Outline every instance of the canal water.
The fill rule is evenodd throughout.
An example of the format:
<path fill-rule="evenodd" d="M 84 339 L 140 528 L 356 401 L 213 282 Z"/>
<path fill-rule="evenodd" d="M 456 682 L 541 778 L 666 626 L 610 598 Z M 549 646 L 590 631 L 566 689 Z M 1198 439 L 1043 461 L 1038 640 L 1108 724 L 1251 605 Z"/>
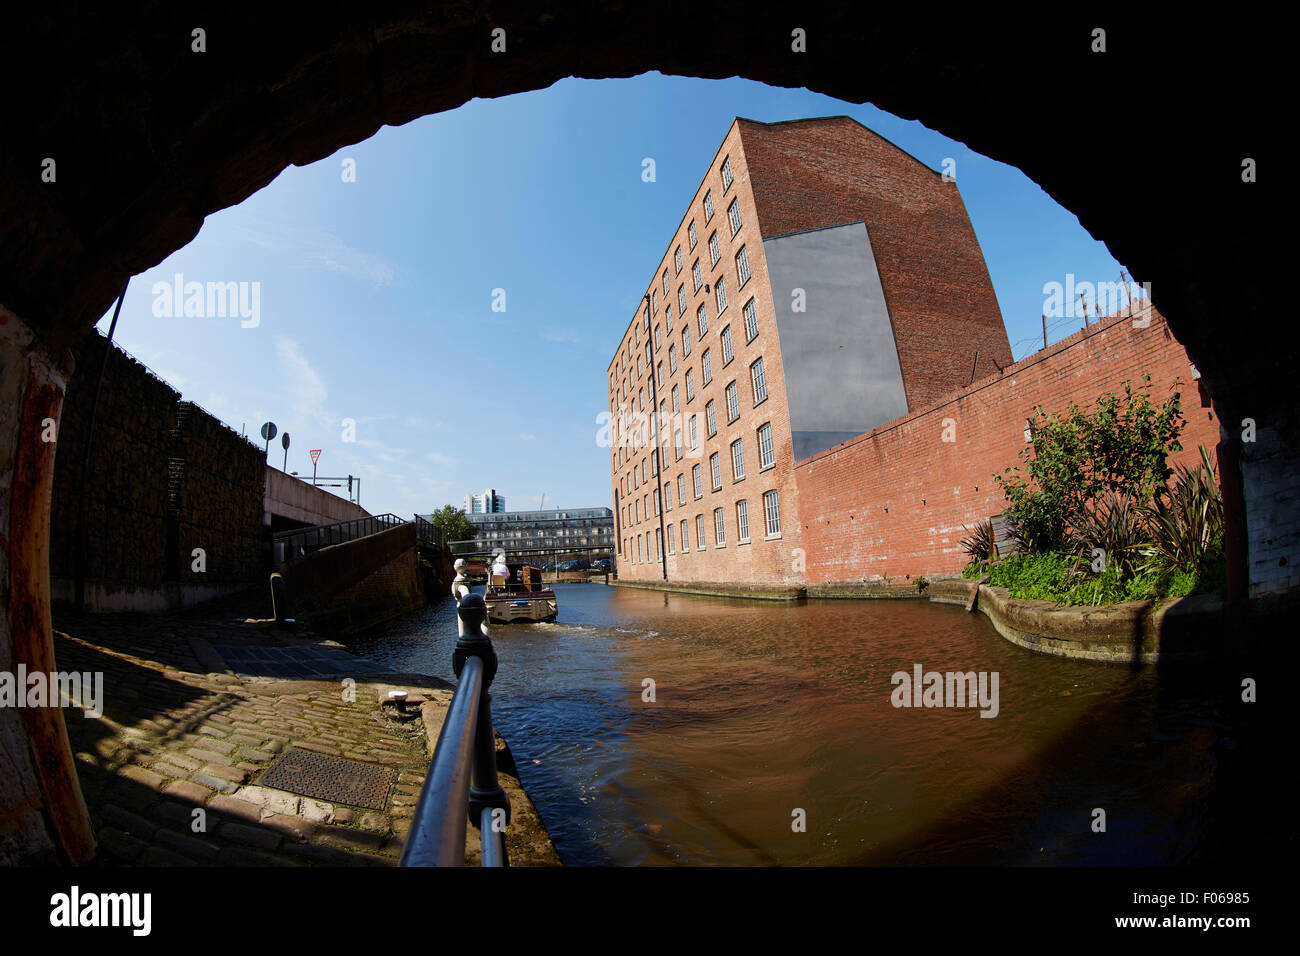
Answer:
<path fill-rule="evenodd" d="M 1002 639 L 983 615 L 917 600 L 762 602 L 590 585 L 561 585 L 558 623 L 493 627 L 501 667 L 492 689 L 495 723 L 510 744 L 524 783 L 566 864 L 896 865 L 901 864 L 1172 864 L 1220 859 L 1234 836 L 1220 825 L 1249 800 L 1236 783 L 1242 725 L 1239 675 L 1214 667 L 1136 668 L 1070 661 L 1028 652 Z M 453 679 L 451 660 L 456 636 L 455 607 L 449 598 L 351 643 L 356 652 L 394 667 Z M 917 664 L 925 672 L 982 672 L 997 676 L 997 716 L 982 717 L 980 706 L 898 707 L 894 673 L 913 674 Z"/>

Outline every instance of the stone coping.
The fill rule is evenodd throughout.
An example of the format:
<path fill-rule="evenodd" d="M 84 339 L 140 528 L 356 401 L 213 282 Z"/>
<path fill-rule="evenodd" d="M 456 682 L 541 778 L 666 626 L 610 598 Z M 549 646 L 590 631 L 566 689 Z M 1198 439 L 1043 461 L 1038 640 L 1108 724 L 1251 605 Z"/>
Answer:
<path fill-rule="evenodd" d="M 1212 593 L 1170 600 L 1129 602 L 1098 606 L 1060 606 L 1050 602 L 1012 599 L 1007 588 L 980 585 L 977 606 L 1005 639 L 1030 650 L 1070 658 L 1116 663 L 1152 663 L 1173 658 L 1201 657 L 1217 649 L 1222 640 L 1225 620 L 1222 598 Z"/>
<path fill-rule="evenodd" d="M 612 586 L 712 596 L 721 596 L 761 600 L 784 601 L 796 601 L 807 597 L 807 589 L 797 585 L 791 586 L 739 583 L 653 582 L 610 580 Z"/>

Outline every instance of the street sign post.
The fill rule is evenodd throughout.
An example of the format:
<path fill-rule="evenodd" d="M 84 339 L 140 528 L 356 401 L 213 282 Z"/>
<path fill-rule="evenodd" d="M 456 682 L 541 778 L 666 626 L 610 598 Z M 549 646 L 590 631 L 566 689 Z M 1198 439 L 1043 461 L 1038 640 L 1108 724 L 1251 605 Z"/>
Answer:
<path fill-rule="evenodd" d="M 309 454 L 313 463 L 313 485 L 316 485 L 316 475 L 317 463 L 322 451 L 321 449 L 316 449 L 312 450 L 309 450 Z"/>
<path fill-rule="evenodd" d="M 282 470 L 287 472 L 287 452 L 290 446 L 290 434 L 286 432 L 282 434 L 281 443 L 284 450 L 284 466 Z"/>
<path fill-rule="evenodd" d="M 277 426 L 272 422 L 268 421 L 261 426 L 260 432 L 266 443 L 264 450 L 264 455 L 269 456 L 269 441 L 275 437 L 278 431 Z"/>

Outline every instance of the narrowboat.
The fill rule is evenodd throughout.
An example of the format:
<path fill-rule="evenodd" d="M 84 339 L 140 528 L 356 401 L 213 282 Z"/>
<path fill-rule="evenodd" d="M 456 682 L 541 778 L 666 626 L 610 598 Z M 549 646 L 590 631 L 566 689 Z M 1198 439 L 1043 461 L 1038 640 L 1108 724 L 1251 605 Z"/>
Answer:
<path fill-rule="evenodd" d="M 557 614 L 557 599 L 554 591 L 542 583 L 542 569 L 526 563 L 507 563 L 509 574 L 490 573 L 484 593 L 484 598 L 488 611 L 489 622 L 508 623 L 517 621 L 540 622 L 555 621 Z"/>

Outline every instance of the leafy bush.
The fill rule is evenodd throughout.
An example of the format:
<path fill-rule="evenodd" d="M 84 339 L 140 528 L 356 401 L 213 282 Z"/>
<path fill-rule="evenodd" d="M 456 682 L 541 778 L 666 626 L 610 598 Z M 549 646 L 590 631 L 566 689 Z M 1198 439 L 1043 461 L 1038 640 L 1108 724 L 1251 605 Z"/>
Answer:
<path fill-rule="evenodd" d="M 1067 548 L 1089 520 L 1089 506 L 1112 494 L 1143 502 L 1152 501 L 1167 484 L 1172 472 L 1167 463 L 1168 453 L 1182 450 L 1178 438 L 1185 423 L 1179 393 L 1175 393 L 1161 406 L 1154 405 L 1149 398 L 1150 376 L 1143 376 L 1144 384 L 1137 392 L 1125 381 L 1123 398 L 1112 392 L 1097 399 L 1094 408 L 1086 412 L 1072 402 L 1063 416 L 1047 415 L 1039 405 L 1033 409 L 1033 441 L 1021 451 L 1022 464 L 994 476 L 1010 503 L 1005 516 L 1012 533 L 1023 551 L 1039 553 Z"/>

